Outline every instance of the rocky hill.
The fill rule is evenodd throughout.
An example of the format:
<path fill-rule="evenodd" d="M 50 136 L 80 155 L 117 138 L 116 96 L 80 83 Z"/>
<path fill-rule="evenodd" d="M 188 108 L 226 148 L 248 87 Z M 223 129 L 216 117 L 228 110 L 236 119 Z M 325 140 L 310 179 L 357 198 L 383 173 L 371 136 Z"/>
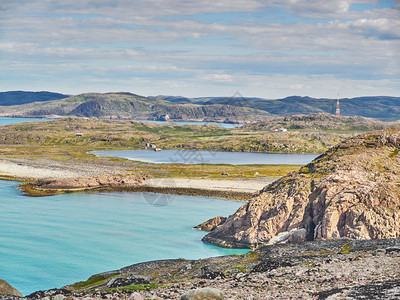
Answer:
<path fill-rule="evenodd" d="M 208 105 L 220 104 L 254 108 L 265 111 L 273 115 L 280 116 L 286 116 L 300 114 L 310 114 L 323 112 L 333 114 L 336 106 L 336 99 L 306 97 L 296 96 L 292 96 L 281 99 L 266 99 L 243 97 L 225 97 L 203 98 L 191 98 L 167 96 L 159 96 L 158 99 L 162 99 L 174 102 L 187 102 Z M 377 96 L 367 97 L 345 98 L 340 99 L 341 114 L 347 116 L 361 116 L 390 121 L 399 120 L 400 112 L 400 97 Z"/>
<path fill-rule="evenodd" d="M 70 96 L 62 94 L 44 91 L 40 92 L 13 91 L 9 91 L 7 92 L 0 92 L 0 106 L 20 105 L 22 104 L 34 102 L 40 102 L 45 101 L 56 100 L 66 98 Z"/>
<path fill-rule="evenodd" d="M 227 114 L 224 118 L 234 122 L 237 118 L 245 121 L 245 117 L 238 117 L 244 110 L 248 117 L 248 121 L 263 119 L 258 117 L 253 118 L 253 114 L 265 116 L 287 116 L 300 114 L 333 113 L 336 106 L 336 99 L 304 97 L 298 96 L 292 96 L 281 99 L 266 99 L 251 97 L 210 97 L 192 98 L 181 96 L 153 96 L 145 97 L 129 93 L 119 93 L 93 94 L 75 95 L 71 98 L 90 98 L 90 103 L 86 104 L 81 107 L 66 107 L 64 102 L 59 103 L 62 107 L 55 108 L 51 103 L 41 104 L 34 111 L 31 106 L 18 107 L 26 114 L 40 116 L 57 113 L 61 115 L 76 115 L 108 117 L 109 116 L 125 118 L 126 115 L 132 115 L 132 107 L 125 104 L 109 103 L 110 98 L 133 98 L 135 102 L 141 100 L 139 106 L 142 110 L 146 108 L 152 112 L 140 116 L 144 118 L 159 118 L 167 114 L 175 114 L 172 118 L 179 120 L 186 117 L 191 120 L 201 120 L 201 118 L 215 118 L 216 114 L 221 121 L 221 113 Z M 340 99 L 342 116 L 361 116 L 389 121 L 398 121 L 400 114 L 400 97 L 380 96 L 373 96 L 369 97 L 345 98 Z M 69 95 L 47 92 L 35 92 L 12 91 L 8 92 L 0 92 L 0 116 L 12 113 L 16 114 L 17 108 L 6 109 L 1 107 L 37 102 L 42 102 L 67 98 Z M 74 108 L 78 108 L 73 113 L 69 114 Z M 121 109 L 128 109 L 122 114 Z M 64 112 L 64 108 L 70 110 Z M 93 108 L 94 112 L 89 112 Z"/>
<path fill-rule="evenodd" d="M 247 124 L 240 129 L 245 130 L 259 130 L 268 131 L 279 130 L 280 128 L 284 128 L 290 130 L 319 131 L 338 131 L 342 132 L 344 131 L 359 132 L 386 129 L 395 126 L 395 124 L 374 119 L 356 116 L 340 116 L 338 117 L 334 115 L 326 113 L 315 113 L 317 114 L 303 115 L 297 115 L 282 117 L 278 117 L 271 119 L 250 124 Z"/>
<path fill-rule="evenodd" d="M 259 120 L 269 117 L 268 113 L 263 111 L 250 108 L 225 105 L 205 105 L 173 103 L 163 100 L 158 100 L 128 93 L 110 93 L 102 94 L 90 93 L 69 97 L 64 99 L 42 102 L 37 102 L 20 105 L 0 107 L 0 116 L 27 117 L 45 117 L 66 116 L 93 117 L 107 119 L 141 119 L 164 120 L 167 114 L 170 120 L 183 121 L 200 121 L 241 122 Z"/>
<path fill-rule="evenodd" d="M 400 128 L 386 130 L 363 134 L 347 140 L 334 147 L 297 172 L 291 173 L 264 188 L 247 203 L 240 208 L 221 225 L 204 237 L 204 241 L 226 247 L 254 247 L 260 244 L 310 240 L 343 238 L 358 239 L 400 238 Z"/>

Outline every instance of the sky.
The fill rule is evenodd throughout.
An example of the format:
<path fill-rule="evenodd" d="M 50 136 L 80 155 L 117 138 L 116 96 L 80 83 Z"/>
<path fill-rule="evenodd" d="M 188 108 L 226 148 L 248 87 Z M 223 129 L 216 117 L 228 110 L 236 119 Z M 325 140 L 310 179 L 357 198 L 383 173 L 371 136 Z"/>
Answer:
<path fill-rule="evenodd" d="M 240 94 L 245 97 L 278 98 L 294 95 L 331 98 L 381 95 L 400 96 L 400 0 L 167 0 L 0 0 L 0 91 L 24 90 L 29 91 L 50 91 L 71 94 L 90 92 L 130 92 L 146 96 L 165 95 L 177 95 L 189 97 L 228 96 Z"/>

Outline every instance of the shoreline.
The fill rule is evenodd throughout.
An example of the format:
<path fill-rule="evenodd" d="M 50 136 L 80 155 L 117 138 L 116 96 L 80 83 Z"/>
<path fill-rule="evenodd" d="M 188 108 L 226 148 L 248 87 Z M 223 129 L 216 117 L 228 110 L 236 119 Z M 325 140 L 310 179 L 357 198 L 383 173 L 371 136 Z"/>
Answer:
<path fill-rule="evenodd" d="M 216 197 L 240 200 L 248 200 L 256 193 L 267 185 L 275 181 L 278 178 L 270 177 L 261 177 L 263 178 L 249 179 L 240 179 L 236 178 L 229 180 L 196 179 L 180 178 L 155 178 L 146 180 L 145 182 L 133 188 L 134 191 L 141 192 L 148 192 L 170 194 L 180 194 L 198 196 Z"/>
<path fill-rule="evenodd" d="M 106 271 L 91 276 L 87 280 L 69 284 L 61 288 L 35 292 L 23 299 L 45 299 L 52 300 L 69 297 L 76 299 L 86 299 L 90 298 L 101 299 L 127 299 L 135 295 L 139 299 L 179 299 L 185 293 L 203 288 L 216 288 L 228 299 L 262 299 L 398 299 L 400 286 L 398 262 L 400 255 L 400 239 L 356 240 L 339 239 L 312 241 L 297 244 L 283 244 L 262 246 L 247 254 L 213 257 L 195 260 L 182 259 L 169 259 L 148 261 L 126 266 L 120 269 Z"/>
<path fill-rule="evenodd" d="M 106 190 L 140 192 L 145 192 L 213 197 L 217 197 L 238 200 L 247 200 L 264 187 L 277 179 L 276 177 L 260 177 L 252 179 L 242 178 L 223 179 L 219 180 L 215 179 L 201 179 L 179 178 L 168 177 L 162 178 L 151 178 L 139 183 L 123 185 L 88 185 L 84 182 L 79 186 L 74 186 L 73 188 L 63 187 L 41 188 L 38 182 L 50 179 L 55 180 L 72 179 L 70 180 L 89 179 L 93 179 L 97 177 L 114 177 L 117 175 L 121 177 L 127 177 L 131 176 L 133 172 L 129 171 L 130 165 L 120 164 L 104 161 L 96 161 L 85 164 L 83 169 L 82 162 L 76 161 L 57 161 L 45 159 L 7 158 L 3 157 L 0 160 L 0 179 L 21 182 L 20 188 L 27 196 L 42 196 L 89 190 Z"/>

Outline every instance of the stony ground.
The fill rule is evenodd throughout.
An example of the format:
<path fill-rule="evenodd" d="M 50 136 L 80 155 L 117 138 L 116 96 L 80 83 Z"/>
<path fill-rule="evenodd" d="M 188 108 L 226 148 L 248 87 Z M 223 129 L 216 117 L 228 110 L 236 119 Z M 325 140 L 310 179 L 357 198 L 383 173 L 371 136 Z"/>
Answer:
<path fill-rule="evenodd" d="M 309 242 L 296 245 L 292 244 L 265 246 L 243 256 L 230 256 L 191 261 L 182 259 L 150 262 L 130 266 L 117 271 L 107 272 L 91 278 L 96 280 L 108 278 L 95 283 L 83 282 L 77 290 L 74 284 L 63 289 L 35 293 L 27 297 L 34 299 L 132 299 L 180 299 L 181 295 L 190 290 L 206 287 L 216 288 L 222 291 L 226 299 L 400 299 L 400 239 L 390 240 L 360 241 L 341 240 Z"/>

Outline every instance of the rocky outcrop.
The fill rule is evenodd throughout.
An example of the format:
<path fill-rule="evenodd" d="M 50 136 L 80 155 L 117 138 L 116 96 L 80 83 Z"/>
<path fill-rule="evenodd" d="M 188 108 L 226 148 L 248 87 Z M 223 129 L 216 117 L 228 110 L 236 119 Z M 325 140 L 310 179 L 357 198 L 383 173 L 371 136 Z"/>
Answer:
<path fill-rule="evenodd" d="M 221 225 L 225 222 L 227 218 L 226 217 L 218 216 L 213 218 L 212 218 L 192 228 L 203 230 L 201 231 L 213 231 L 216 227 Z"/>
<path fill-rule="evenodd" d="M 94 176 L 71 178 L 64 178 L 46 179 L 40 180 L 35 184 L 38 189 L 51 190 L 71 190 L 104 188 L 113 187 L 126 187 L 135 186 L 145 181 L 149 177 L 142 175 L 100 175 L 98 176 Z"/>
<path fill-rule="evenodd" d="M 17 290 L 13 287 L 6 281 L 2 279 L 0 279 L 0 295 L 5 295 L 19 297 L 23 297 L 23 295 Z"/>
<path fill-rule="evenodd" d="M 365 132 L 375 130 L 381 130 L 396 126 L 396 123 L 391 123 L 385 122 L 375 119 L 358 116 L 337 116 L 326 113 L 314 113 L 316 114 L 304 115 L 296 115 L 281 117 L 276 117 L 269 120 L 265 120 L 250 124 L 245 125 L 239 129 L 244 131 L 249 130 L 278 130 L 282 128 L 288 129 L 290 131 L 295 130 L 318 131 L 325 131 L 329 130 L 334 131 L 346 131 Z"/>
<path fill-rule="evenodd" d="M 305 240 L 345 238 L 366 239 L 400 238 L 400 128 L 360 135 L 346 141 L 331 149 L 297 172 L 291 173 L 261 190 L 258 194 L 229 217 L 226 222 L 204 237 L 204 241 L 226 247 L 252 247 L 267 243 L 278 234 L 296 229 L 305 229 Z"/>
<path fill-rule="evenodd" d="M 27 296 L 27 299 L 59 300 L 66 299 L 84 300 L 93 299 L 129 299 L 133 300 L 156 299 L 234 299 L 379 299 L 400 299 L 400 270 L 399 266 L 400 252 L 400 239 L 376 240 L 340 240 L 313 241 L 297 244 L 280 244 L 263 246 L 247 254 L 223 256 L 194 260 L 177 259 L 146 262 L 91 276 L 87 281 L 83 281 L 62 288 L 36 292 Z M 131 284 L 132 280 L 151 280 L 150 284 Z M 116 282 L 118 287 L 110 289 Z M 4 300 L 20 300 L 7 298 Z M 132 293 L 134 287 L 137 291 Z"/>

